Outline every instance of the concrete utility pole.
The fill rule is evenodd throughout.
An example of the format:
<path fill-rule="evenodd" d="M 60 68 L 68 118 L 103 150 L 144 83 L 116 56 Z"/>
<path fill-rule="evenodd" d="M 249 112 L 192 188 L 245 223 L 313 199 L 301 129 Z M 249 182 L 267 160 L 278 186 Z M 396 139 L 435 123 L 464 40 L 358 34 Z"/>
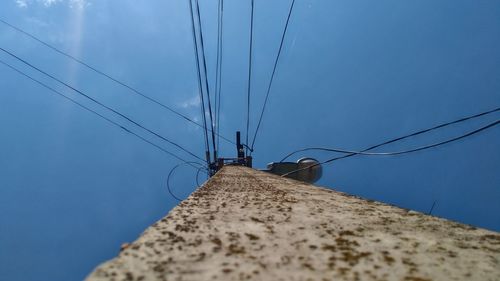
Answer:
<path fill-rule="evenodd" d="M 226 166 L 162 219 L 146 230 L 141 237 L 120 253 L 118 257 L 99 266 L 86 280 L 401 280 L 414 281 L 437 280 L 500 280 L 500 234 L 438 218 L 306 184 L 244 167 Z"/>

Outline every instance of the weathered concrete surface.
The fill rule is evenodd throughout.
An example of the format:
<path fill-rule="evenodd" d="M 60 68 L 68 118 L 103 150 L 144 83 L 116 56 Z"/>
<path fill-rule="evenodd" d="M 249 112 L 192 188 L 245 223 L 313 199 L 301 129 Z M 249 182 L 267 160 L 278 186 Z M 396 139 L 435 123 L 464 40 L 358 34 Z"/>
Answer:
<path fill-rule="evenodd" d="M 146 230 L 143 235 L 114 259 L 98 267 L 86 280 L 404 280 L 413 281 L 436 280 L 500 280 L 500 234 L 398 208 L 301 183 L 241 167 L 226 167 L 162 219 Z"/>

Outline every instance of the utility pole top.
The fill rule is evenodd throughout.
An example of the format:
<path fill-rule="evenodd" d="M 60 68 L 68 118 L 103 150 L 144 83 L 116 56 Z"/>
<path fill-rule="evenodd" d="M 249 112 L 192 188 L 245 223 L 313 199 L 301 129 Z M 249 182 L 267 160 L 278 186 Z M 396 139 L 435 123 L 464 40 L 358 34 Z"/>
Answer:
<path fill-rule="evenodd" d="M 251 168 L 252 168 L 252 156 L 246 155 L 245 154 L 245 147 L 246 145 L 241 144 L 241 135 L 240 131 L 236 131 L 236 143 L 237 157 L 235 158 L 219 158 L 217 159 L 217 163 L 214 163 L 212 171 L 213 171 L 212 176 L 226 165 L 239 166 L 245 166 Z"/>
<path fill-rule="evenodd" d="M 500 280 L 500 234 L 412 211 L 322 188 L 241 166 L 224 166 L 220 171 L 166 216 L 146 230 L 141 237 L 121 252 L 118 257 L 99 266 L 86 280 L 92 281 L 103 280 L 410 280 Z"/>

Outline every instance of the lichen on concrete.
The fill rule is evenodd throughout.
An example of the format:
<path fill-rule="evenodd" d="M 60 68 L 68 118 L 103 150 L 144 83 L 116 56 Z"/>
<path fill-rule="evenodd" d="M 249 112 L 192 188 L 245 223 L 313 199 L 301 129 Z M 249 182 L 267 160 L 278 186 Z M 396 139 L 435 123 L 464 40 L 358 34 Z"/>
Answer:
<path fill-rule="evenodd" d="M 87 277 L 88 281 L 101 280 L 400 280 L 415 281 L 438 280 L 500 280 L 500 234 L 349 195 L 242 167 L 227 166 L 162 219 L 150 227 L 136 240 L 119 253 L 118 257 L 99 266 Z"/>

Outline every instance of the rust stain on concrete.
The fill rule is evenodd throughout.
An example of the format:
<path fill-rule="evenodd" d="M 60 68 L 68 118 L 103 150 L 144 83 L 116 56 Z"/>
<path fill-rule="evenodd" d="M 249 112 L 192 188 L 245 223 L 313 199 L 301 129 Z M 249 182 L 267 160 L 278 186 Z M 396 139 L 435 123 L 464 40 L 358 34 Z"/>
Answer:
<path fill-rule="evenodd" d="M 162 219 L 146 230 L 139 239 L 123 249 L 116 258 L 97 267 L 86 280 L 310 280 L 400 280 L 415 281 L 438 280 L 500 280 L 500 234 L 349 195 L 242 167 L 227 166 Z"/>

